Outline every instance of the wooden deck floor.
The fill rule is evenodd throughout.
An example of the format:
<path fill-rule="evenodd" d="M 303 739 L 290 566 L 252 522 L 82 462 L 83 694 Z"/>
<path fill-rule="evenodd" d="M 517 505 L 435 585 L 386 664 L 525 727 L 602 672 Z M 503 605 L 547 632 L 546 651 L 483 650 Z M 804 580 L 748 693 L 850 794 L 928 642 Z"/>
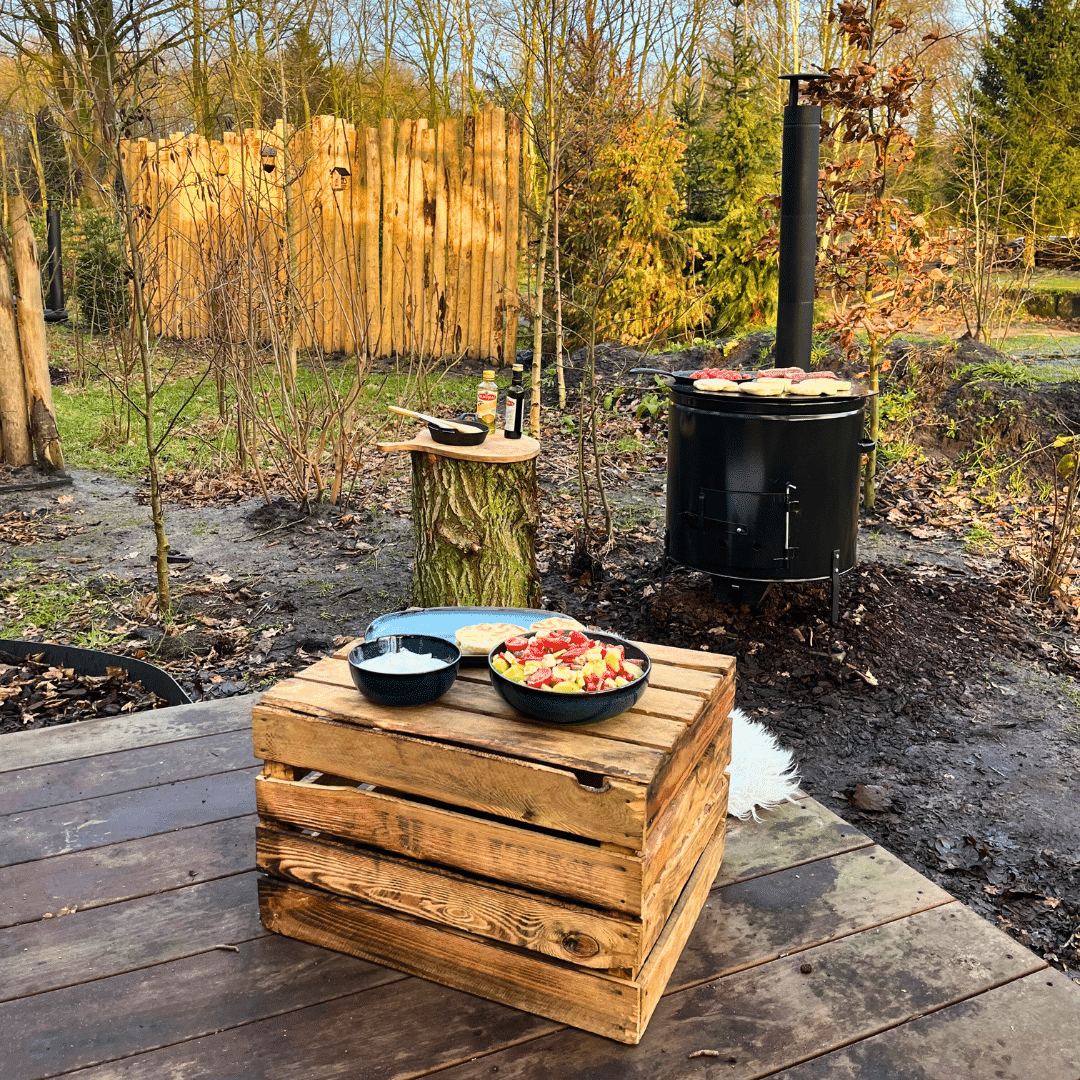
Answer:
<path fill-rule="evenodd" d="M 6 1080 L 76 1075 L 81 1080 L 392 1078 L 436 1075 L 441 1080 L 572 1078 L 595 1080 L 782 1077 L 786 1080 L 953 1080 L 959 1078 L 1080 1079 L 1080 988 L 814 801 L 787 806 L 760 824 L 732 822 L 721 874 L 641 1045 L 623 1046 L 490 1002 L 265 932 L 258 919 L 254 866 L 254 804 L 249 697 L 6 737 L 0 744 L 0 1074 Z"/>

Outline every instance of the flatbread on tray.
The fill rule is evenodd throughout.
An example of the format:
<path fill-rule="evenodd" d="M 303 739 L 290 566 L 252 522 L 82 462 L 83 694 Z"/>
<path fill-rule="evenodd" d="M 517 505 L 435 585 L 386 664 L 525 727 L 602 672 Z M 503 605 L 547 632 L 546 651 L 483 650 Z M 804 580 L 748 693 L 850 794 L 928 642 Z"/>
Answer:
<path fill-rule="evenodd" d="M 544 618 L 531 624 L 529 631 L 533 633 L 544 631 L 563 630 L 584 630 L 583 624 L 571 618 L 564 616 Z"/>
<path fill-rule="evenodd" d="M 497 623 L 480 623 L 463 626 L 456 631 L 455 640 L 463 655 L 486 655 L 493 648 L 511 637 L 526 634 L 525 628 L 519 625 L 501 622 Z"/>

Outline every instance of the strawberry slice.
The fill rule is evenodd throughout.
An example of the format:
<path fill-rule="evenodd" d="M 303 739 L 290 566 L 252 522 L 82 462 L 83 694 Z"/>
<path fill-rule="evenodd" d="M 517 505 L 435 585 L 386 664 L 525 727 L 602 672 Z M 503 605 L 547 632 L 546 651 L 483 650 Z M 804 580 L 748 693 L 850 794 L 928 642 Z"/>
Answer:
<path fill-rule="evenodd" d="M 542 667 L 532 673 L 526 680 L 528 686 L 535 688 L 542 688 L 552 681 L 552 670 L 548 668 Z"/>
<path fill-rule="evenodd" d="M 529 639 L 525 637 L 520 636 L 508 639 L 504 644 L 507 649 L 514 653 L 518 653 L 526 650 L 529 644 Z"/>

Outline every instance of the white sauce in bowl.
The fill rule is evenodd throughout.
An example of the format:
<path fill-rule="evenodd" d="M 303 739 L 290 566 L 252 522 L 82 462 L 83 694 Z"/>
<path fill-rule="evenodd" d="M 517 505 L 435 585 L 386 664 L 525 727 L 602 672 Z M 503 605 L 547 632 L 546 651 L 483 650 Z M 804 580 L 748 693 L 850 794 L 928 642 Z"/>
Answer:
<path fill-rule="evenodd" d="M 430 654 L 418 654 L 406 648 L 393 652 L 388 652 L 362 661 L 356 666 L 367 671 L 391 674 L 416 674 L 434 671 L 447 666 L 447 662 L 434 657 Z"/>

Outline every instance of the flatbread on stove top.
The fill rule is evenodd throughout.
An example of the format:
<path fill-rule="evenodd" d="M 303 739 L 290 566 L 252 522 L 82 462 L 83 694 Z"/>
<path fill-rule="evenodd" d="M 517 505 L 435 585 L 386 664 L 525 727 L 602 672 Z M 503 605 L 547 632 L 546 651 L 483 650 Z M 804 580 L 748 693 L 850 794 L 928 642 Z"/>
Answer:
<path fill-rule="evenodd" d="M 740 389 L 740 383 L 734 381 L 715 378 L 702 378 L 694 381 L 694 388 L 699 391 L 710 392 L 714 392 L 736 390 Z"/>
<path fill-rule="evenodd" d="M 781 396 L 791 385 L 791 381 L 786 378 L 759 378 L 739 385 L 739 391 L 759 396 Z"/>
<path fill-rule="evenodd" d="M 525 628 L 519 625 L 501 622 L 472 624 L 459 628 L 455 635 L 455 641 L 463 655 L 486 655 L 493 648 L 511 637 L 526 634 Z"/>
<path fill-rule="evenodd" d="M 829 393 L 831 386 L 835 385 L 834 380 L 824 379 L 808 379 L 791 385 L 788 392 L 793 395 L 806 396 L 818 396 Z"/>

